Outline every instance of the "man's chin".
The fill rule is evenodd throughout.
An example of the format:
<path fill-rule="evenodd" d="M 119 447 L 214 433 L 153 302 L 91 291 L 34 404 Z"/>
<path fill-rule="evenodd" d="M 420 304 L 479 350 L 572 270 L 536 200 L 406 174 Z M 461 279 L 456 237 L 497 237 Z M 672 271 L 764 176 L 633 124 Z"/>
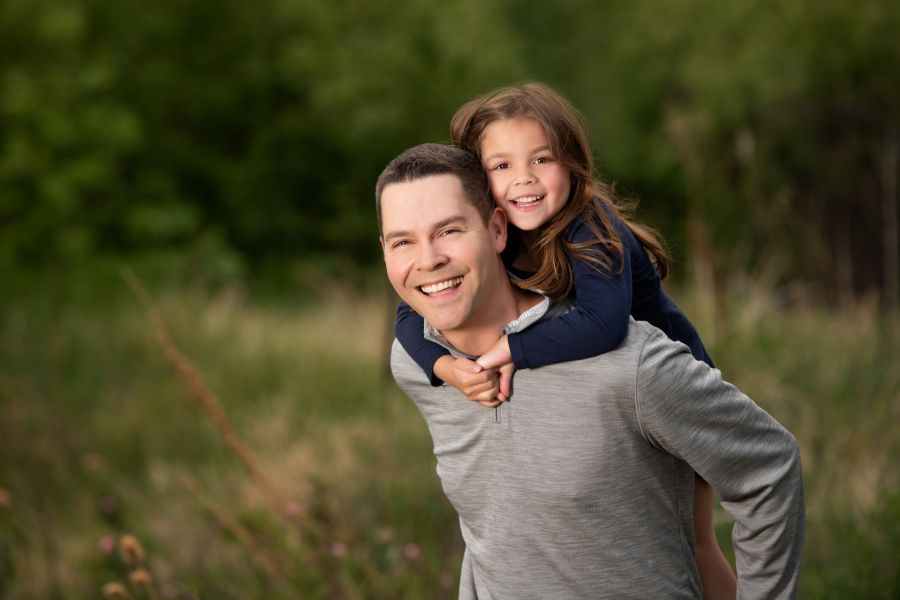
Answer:
<path fill-rule="evenodd" d="M 458 329 L 462 324 L 463 319 L 459 315 L 443 313 L 439 311 L 434 311 L 424 310 L 421 312 L 417 311 L 425 320 L 430 326 L 444 333 Z"/>

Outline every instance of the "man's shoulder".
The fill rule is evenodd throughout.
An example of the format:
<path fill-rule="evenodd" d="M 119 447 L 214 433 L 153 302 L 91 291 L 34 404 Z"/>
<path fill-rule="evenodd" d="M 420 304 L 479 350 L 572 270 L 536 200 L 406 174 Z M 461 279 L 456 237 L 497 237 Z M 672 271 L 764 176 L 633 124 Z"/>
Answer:
<path fill-rule="evenodd" d="M 628 333 L 619 350 L 623 350 L 625 354 L 635 361 L 635 365 L 643 371 L 657 368 L 658 357 L 667 357 L 666 363 L 670 366 L 674 364 L 671 359 L 675 359 L 680 365 L 684 360 L 689 363 L 698 362 L 693 356 L 689 347 L 682 342 L 669 338 L 667 334 L 649 322 L 643 321 L 637 321 L 630 317 Z"/>
<path fill-rule="evenodd" d="M 390 365 L 392 374 L 396 382 L 405 390 L 418 386 L 431 387 L 427 376 L 412 358 L 406 351 L 398 340 L 394 338 L 391 350 Z"/>
<path fill-rule="evenodd" d="M 665 345 L 669 344 L 680 345 L 680 343 L 672 341 L 659 329 L 647 322 L 637 321 L 629 317 L 629 327 L 625 338 L 618 348 L 605 353 L 579 360 L 549 364 L 532 370 L 538 373 L 543 373 L 549 376 L 560 376 L 575 382 L 596 377 L 618 379 L 633 377 L 635 371 L 640 365 L 646 346 Z"/>
<path fill-rule="evenodd" d="M 618 348 L 608 352 L 577 361 L 551 364 L 535 370 L 558 374 L 576 381 L 582 381 L 586 377 L 592 378 L 596 376 L 602 378 L 619 380 L 625 378 L 634 378 L 639 370 L 645 370 L 648 366 L 647 356 L 661 353 L 672 356 L 684 354 L 691 358 L 690 349 L 682 343 L 671 339 L 662 331 L 648 322 L 635 320 L 629 316 L 629 325 L 626 336 Z"/>

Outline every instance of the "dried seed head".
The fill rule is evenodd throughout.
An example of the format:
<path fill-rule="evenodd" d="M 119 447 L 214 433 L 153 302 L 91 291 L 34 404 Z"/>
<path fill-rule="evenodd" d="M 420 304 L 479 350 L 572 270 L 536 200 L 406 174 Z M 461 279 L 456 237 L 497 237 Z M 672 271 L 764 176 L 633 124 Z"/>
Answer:
<path fill-rule="evenodd" d="M 87 472 L 98 473 L 104 470 L 106 466 L 106 460 L 99 454 L 90 452 L 82 455 L 81 459 L 82 465 Z"/>
<path fill-rule="evenodd" d="M 150 587 L 153 581 L 152 577 L 148 571 L 144 569 L 137 569 L 130 573 L 129 578 L 130 582 L 136 586 L 143 588 Z"/>
<path fill-rule="evenodd" d="M 0 509 L 5 509 L 11 507 L 13 500 L 12 495 L 9 491 L 4 488 L 0 488 Z"/>
<path fill-rule="evenodd" d="M 125 586 L 118 582 L 110 582 L 103 586 L 102 592 L 105 597 L 114 600 L 126 600 L 130 598 L 130 596 Z"/>
<path fill-rule="evenodd" d="M 144 549 L 136 537 L 132 535 L 125 535 L 120 538 L 119 544 L 120 554 L 123 560 L 130 565 L 136 566 L 143 562 L 145 555 Z"/>

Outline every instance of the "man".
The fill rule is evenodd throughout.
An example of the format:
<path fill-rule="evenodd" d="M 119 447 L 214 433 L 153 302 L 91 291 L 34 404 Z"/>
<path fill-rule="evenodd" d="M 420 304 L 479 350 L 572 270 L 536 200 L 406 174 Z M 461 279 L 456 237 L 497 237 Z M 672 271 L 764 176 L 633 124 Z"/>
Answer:
<path fill-rule="evenodd" d="M 707 366 L 693 359 L 688 349 L 646 323 L 631 321 L 627 338 L 618 350 L 589 359 L 517 372 L 513 399 L 488 410 L 467 400 L 451 387 L 435 387 L 395 340 L 391 365 L 396 381 L 421 411 L 433 438 L 437 469 L 444 491 L 458 513 L 465 546 L 459 598 L 497 599 L 504 598 L 702 598 L 694 554 L 692 507 L 695 471 L 719 491 L 724 505 L 736 521 L 733 534 L 740 598 L 794 598 L 803 540 L 803 489 L 797 441 L 776 421 Z M 426 335 L 460 356 L 476 357 L 491 347 L 502 333 L 518 331 L 564 307 L 551 307 L 549 300 L 511 285 L 500 256 L 506 242 L 506 214 L 491 206 L 480 163 L 464 150 L 428 143 L 405 151 L 387 166 L 376 184 L 376 205 L 388 277 L 399 296 L 426 320 Z"/>

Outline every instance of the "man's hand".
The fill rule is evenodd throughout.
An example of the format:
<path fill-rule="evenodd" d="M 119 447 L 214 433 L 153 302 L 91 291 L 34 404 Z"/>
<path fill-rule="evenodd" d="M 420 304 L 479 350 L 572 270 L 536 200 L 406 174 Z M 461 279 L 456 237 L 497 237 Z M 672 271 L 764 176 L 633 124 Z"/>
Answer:
<path fill-rule="evenodd" d="M 434 373 L 444 381 L 457 389 L 469 399 L 478 403 L 485 407 L 492 408 L 500 404 L 501 382 L 501 376 L 497 369 L 486 369 L 477 363 L 462 357 L 455 359 L 448 354 L 438 359 L 433 367 Z M 508 393 L 509 383 L 506 383 Z"/>

